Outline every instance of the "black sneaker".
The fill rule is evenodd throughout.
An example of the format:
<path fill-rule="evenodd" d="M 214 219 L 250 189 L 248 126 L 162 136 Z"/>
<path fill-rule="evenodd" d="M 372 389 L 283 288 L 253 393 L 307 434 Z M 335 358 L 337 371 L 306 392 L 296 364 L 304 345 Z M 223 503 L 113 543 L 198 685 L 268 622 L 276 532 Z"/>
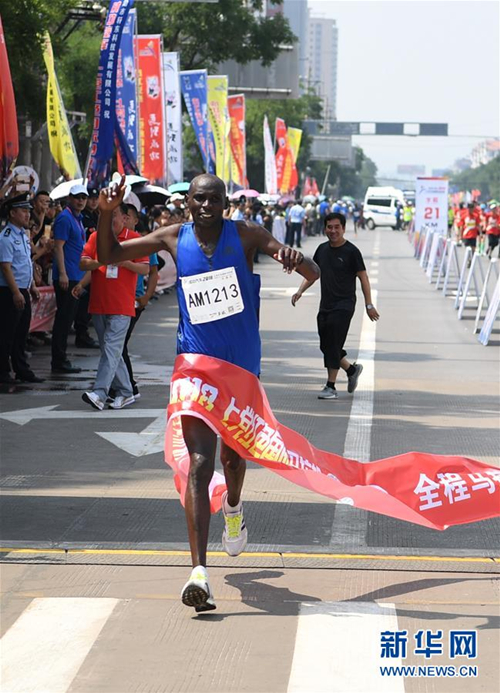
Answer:
<path fill-rule="evenodd" d="M 358 383 L 359 378 L 363 370 L 363 365 L 355 363 L 354 362 L 353 367 L 357 370 L 350 376 L 348 376 L 348 393 L 352 393 L 356 390 Z"/>
<path fill-rule="evenodd" d="M 69 374 L 73 374 L 80 373 L 82 369 L 79 367 L 75 367 L 71 365 L 72 364 L 68 362 L 61 364 L 56 364 L 52 365 L 51 369 L 53 373 Z"/>

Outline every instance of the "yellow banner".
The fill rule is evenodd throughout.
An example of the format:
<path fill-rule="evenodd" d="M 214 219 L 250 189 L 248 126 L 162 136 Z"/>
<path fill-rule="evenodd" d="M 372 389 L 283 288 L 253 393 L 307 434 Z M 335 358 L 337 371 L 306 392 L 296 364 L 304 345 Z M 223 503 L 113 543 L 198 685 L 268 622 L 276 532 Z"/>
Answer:
<path fill-rule="evenodd" d="M 50 38 L 47 32 L 45 39 L 43 54 L 48 75 L 47 96 L 47 126 L 51 153 L 64 176 L 68 180 L 81 178 L 82 174 L 73 141 L 54 66 L 54 58 Z"/>
<path fill-rule="evenodd" d="M 287 132 L 288 138 L 288 142 L 292 152 L 293 156 L 294 163 L 296 163 L 301 142 L 302 134 L 302 129 L 288 127 Z"/>
<path fill-rule="evenodd" d="M 227 184 L 229 177 L 229 162 L 228 158 L 230 146 L 227 134 L 227 119 L 228 76 L 225 75 L 221 76 L 208 76 L 207 81 L 207 99 L 208 103 L 209 119 L 214 138 L 216 153 L 216 175 L 223 179 Z"/>

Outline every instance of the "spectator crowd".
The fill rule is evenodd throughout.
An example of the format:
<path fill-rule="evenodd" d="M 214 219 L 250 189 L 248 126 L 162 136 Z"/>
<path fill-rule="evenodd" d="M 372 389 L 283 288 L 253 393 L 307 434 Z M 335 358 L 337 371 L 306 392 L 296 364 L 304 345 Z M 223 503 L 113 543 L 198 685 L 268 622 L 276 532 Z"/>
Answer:
<path fill-rule="evenodd" d="M 88 350 L 101 349 L 94 390 L 84 393 L 83 399 L 95 409 L 120 408 L 134 403 L 141 396 L 127 348 L 134 329 L 147 305 L 175 283 L 175 276 L 161 283 L 162 269 L 169 258 L 157 254 L 117 266 L 104 266 L 98 262 L 96 250 L 96 232 L 99 215 L 99 190 L 76 181 L 61 199 L 47 190 L 26 191 L 14 182 L 0 191 L 0 306 L 1 310 L 0 363 L 0 383 L 42 382 L 29 366 L 26 350 L 46 345 L 51 346 L 51 372 L 59 377 L 79 373 L 82 369 L 68 357 L 68 339 L 74 339 L 75 348 Z M 351 198 L 333 201 L 323 196 L 305 196 L 303 200 L 266 196 L 244 197 L 235 193 L 229 202 L 224 216 L 235 221 L 248 220 L 262 225 L 282 243 L 300 248 L 305 237 L 323 235 L 325 217 L 332 212 L 339 212 L 352 219 L 355 234 L 365 228 L 362 205 Z M 113 219 L 113 229 L 118 240 L 151 233 L 155 229 L 190 220 L 184 193 L 177 192 L 165 198 L 162 204 L 149 204 L 131 189 Z M 488 205 L 475 203 L 450 207 L 448 221 L 449 235 L 459 242 L 491 256 L 500 239 L 500 209 L 495 202 Z M 37 329 L 31 318 L 41 290 L 53 292 L 53 324 L 44 329 Z M 399 229 L 409 228 L 415 211 L 410 204 L 401 205 Z M 91 336 L 92 325 L 98 338 Z M 258 253 L 253 261 L 259 262 Z"/>

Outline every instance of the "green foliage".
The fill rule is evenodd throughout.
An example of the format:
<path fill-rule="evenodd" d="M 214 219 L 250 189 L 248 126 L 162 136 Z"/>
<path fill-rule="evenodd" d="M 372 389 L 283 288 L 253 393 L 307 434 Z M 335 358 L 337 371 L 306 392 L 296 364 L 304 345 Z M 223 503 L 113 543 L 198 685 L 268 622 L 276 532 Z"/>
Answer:
<path fill-rule="evenodd" d="M 463 191 L 475 189 L 481 190 L 481 200 L 500 199 L 500 156 L 496 156 L 493 160 L 486 164 L 473 169 L 469 169 L 457 175 L 452 176 L 450 180 L 451 185 L 459 191 Z"/>
<path fill-rule="evenodd" d="M 246 107 L 247 173 L 250 185 L 263 192 L 265 185 L 264 177 L 265 173 L 264 167 L 265 157 L 263 139 L 263 125 L 264 115 L 268 116 L 271 133 L 273 136 L 275 121 L 277 117 L 285 120 L 287 126 L 302 128 L 302 123 L 307 118 L 321 118 L 321 100 L 312 92 L 308 92 L 298 99 L 278 100 L 246 100 Z M 299 171 L 304 170 L 310 157 L 311 138 L 304 132 L 302 136 L 302 140 L 297 164 Z"/>
<path fill-rule="evenodd" d="M 53 38 L 54 54 L 61 48 L 61 37 L 54 36 L 55 31 L 64 19 L 68 10 L 75 5 L 75 0 L 0 0 L 0 13 L 2 20 L 13 83 L 18 114 L 30 116 L 35 122 L 43 122 L 45 118 L 45 68 L 42 55 L 42 41 L 45 31 L 49 31 Z"/>
<path fill-rule="evenodd" d="M 64 52 L 58 60 L 56 56 L 56 72 L 60 84 L 64 102 L 66 109 L 86 113 L 86 122 L 76 127 L 72 131 L 80 161 L 85 161 L 92 127 L 95 95 L 95 84 L 99 60 L 100 48 L 102 37 L 102 28 L 94 22 L 89 22 L 84 24 L 68 38 Z"/>
<path fill-rule="evenodd" d="M 137 3 L 139 33 L 162 33 L 164 38 L 164 48 L 168 51 L 180 51 L 181 69 L 207 68 L 210 72 L 221 62 L 232 59 L 239 63 L 244 64 L 252 60 L 259 60 L 265 65 L 270 65 L 280 52 L 280 45 L 291 45 L 297 39 L 291 31 L 287 20 L 281 13 L 271 18 L 256 16 L 255 11 L 262 9 L 263 4 L 262 0 L 219 0 L 218 4 L 204 3 L 167 3 L 145 2 Z M 280 4 L 278 0 L 274 0 L 274 4 Z"/>

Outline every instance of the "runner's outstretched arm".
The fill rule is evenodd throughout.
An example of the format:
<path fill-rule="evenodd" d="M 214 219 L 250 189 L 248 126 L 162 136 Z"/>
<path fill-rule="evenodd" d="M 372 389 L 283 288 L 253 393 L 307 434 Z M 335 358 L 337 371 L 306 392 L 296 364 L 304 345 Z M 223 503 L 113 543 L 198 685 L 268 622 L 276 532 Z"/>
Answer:
<path fill-rule="evenodd" d="M 263 227 L 255 223 L 247 222 L 246 228 L 254 240 L 255 247 L 261 252 L 270 256 L 278 262 L 283 265 L 283 271 L 289 274 L 295 271 L 305 278 L 314 282 L 320 275 L 320 270 L 316 263 L 310 258 L 303 255 L 300 251 L 284 245 L 275 239 L 270 232 Z"/>

